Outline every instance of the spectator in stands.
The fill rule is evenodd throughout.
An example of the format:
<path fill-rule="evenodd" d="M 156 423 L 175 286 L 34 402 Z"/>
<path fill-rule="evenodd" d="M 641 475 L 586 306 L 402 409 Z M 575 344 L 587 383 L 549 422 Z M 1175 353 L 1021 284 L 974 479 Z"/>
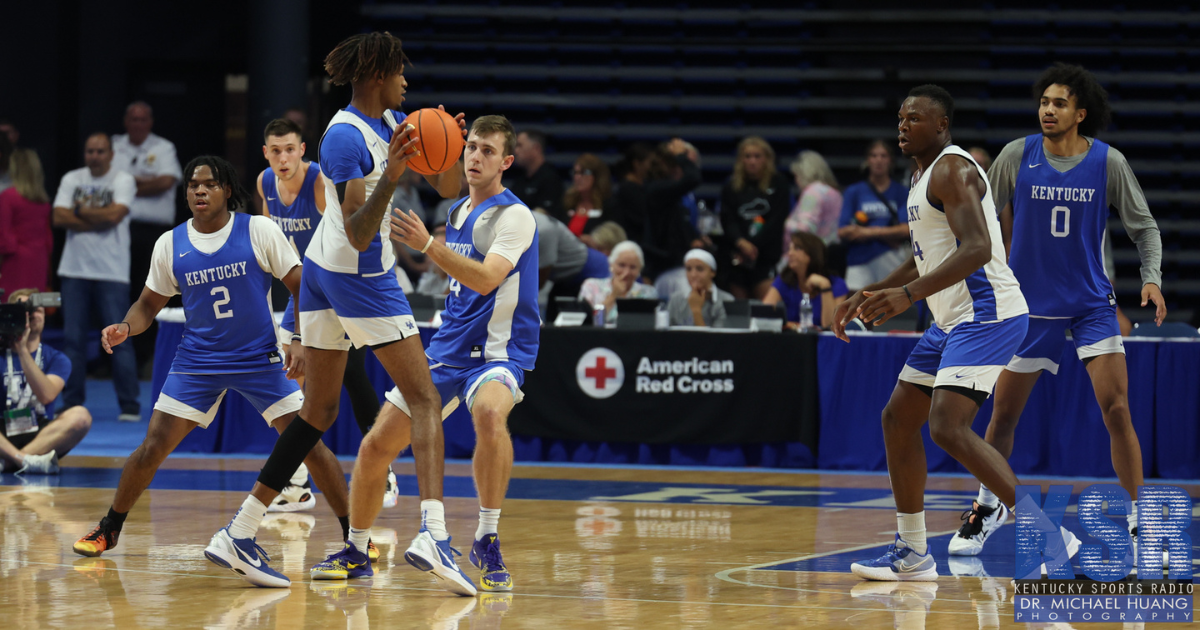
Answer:
<path fill-rule="evenodd" d="M 5 135 L 14 148 L 18 147 L 20 134 L 19 129 L 8 119 L 0 118 L 0 135 Z"/>
<path fill-rule="evenodd" d="M 975 160 L 983 169 L 986 173 L 990 168 L 993 160 L 989 153 L 983 147 L 971 147 L 968 151 Z"/>
<path fill-rule="evenodd" d="M 31 149 L 17 149 L 13 154 L 9 165 L 14 185 L 0 193 L 0 289 L 8 296 L 23 287 L 44 288 L 48 286 L 49 270 L 53 241 L 51 226 L 51 207 L 45 187 L 42 167 L 36 152 Z"/>
<path fill-rule="evenodd" d="M 785 233 L 784 250 L 789 248 L 793 232 L 805 232 L 815 234 L 825 243 L 837 242 L 838 223 L 843 201 L 836 179 L 828 164 L 820 154 L 814 151 L 806 150 L 799 153 L 796 160 L 791 163 L 790 168 L 800 193 L 799 199 L 785 223 L 784 229 Z"/>
<path fill-rule="evenodd" d="M 12 179 L 9 170 L 9 163 L 14 151 L 14 146 L 10 141 L 6 134 L 0 134 L 0 193 L 12 186 Z"/>
<path fill-rule="evenodd" d="M 614 167 L 615 181 L 619 181 L 613 196 L 611 206 L 606 208 L 606 216 L 617 222 L 627 233 L 629 240 L 642 243 L 645 230 L 646 202 L 645 184 L 651 177 L 652 168 L 656 165 L 657 155 L 652 146 L 644 142 L 636 142 L 626 148 L 621 161 Z"/>
<path fill-rule="evenodd" d="M 455 198 L 441 199 L 435 207 L 432 217 L 429 218 L 429 222 L 435 226 L 440 224 L 444 226 L 447 220 L 450 209 L 454 207 L 460 201 L 469 194 L 469 186 L 465 173 L 461 181 L 459 195 Z"/>
<path fill-rule="evenodd" d="M 563 205 L 567 217 L 566 222 L 571 232 L 581 238 L 605 220 L 604 215 L 604 207 L 612 195 L 612 180 L 607 164 L 596 155 L 589 153 L 584 153 L 576 160 L 572 173 L 572 184 L 567 190 L 564 196 Z"/>
<path fill-rule="evenodd" d="M 582 284 L 588 278 L 604 278 L 609 276 L 609 262 L 602 253 L 587 246 L 574 235 L 564 223 L 542 212 L 534 212 L 538 236 L 539 287 L 543 287 L 549 282 L 554 282 L 549 297 L 576 297 Z M 557 314 L 557 304 L 552 300 L 547 305 L 547 319 L 552 321 Z"/>
<path fill-rule="evenodd" d="M 783 227 L 790 211 L 790 187 L 785 177 L 776 171 L 775 151 L 762 137 L 753 136 L 743 139 L 738 145 L 733 173 L 721 191 L 721 218 L 727 242 L 733 253 L 734 266 L 729 275 L 730 290 L 736 297 L 762 299 L 770 286 L 776 264 L 782 255 Z"/>
<path fill-rule="evenodd" d="M 907 225 L 907 189 L 890 178 L 893 162 L 890 142 L 878 138 L 867 146 L 863 167 L 867 174 L 867 179 L 849 186 L 844 192 L 842 213 L 839 222 L 838 236 L 845 245 L 847 267 L 846 282 L 850 291 L 856 291 L 885 278 L 912 254 L 906 245 L 909 233 Z"/>
<path fill-rule="evenodd" d="M 3 469 L 46 474 L 58 473 L 58 461 L 80 442 L 90 429 L 92 417 L 83 406 L 70 406 L 55 414 L 55 403 L 63 389 L 66 380 L 72 372 L 72 363 L 65 355 L 40 342 L 45 320 L 45 309 L 39 307 L 29 314 L 25 334 L 11 341 L 8 349 L 10 363 L 4 377 L 6 404 L 6 420 L 3 427 L 4 436 L 0 438 L 0 461 Z M 28 301 L 39 290 L 30 288 L 16 290 L 7 298 L 9 304 Z"/>
<path fill-rule="evenodd" d="M 421 275 L 416 289 L 417 293 L 438 297 L 446 295 L 449 291 L 449 281 L 448 274 L 430 259 L 427 270 Z M 433 225 L 432 235 L 434 240 L 440 243 L 445 243 L 446 225 L 445 222 Z"/>
<path fill-rule="evenodd" d="M 700 173 L 696 163 L 699 155 L 682 139 L 674 138 L 660 147 L 655 163 L 663 169 L 646 185 L 647 209 L 643 246 L 649 273 L 655 278 L 655 286 L 661 295 L 671 295 L 686 286 L 686 275 L 682 267 L 683 257 L 691 248 L 703 248 L 712 244 L 700 238 L 690 220 L 690 211 L 684 202 L 701 182 Z"/>
<path fill-rule="evenodd" d="M 149 273 L 153 249 L 160 235 L 176 225 L 176 189 L 182 175 L 174 143 L 151 132 L 154 122 L 152 107 L 143 101 L 137 101 L 127 106 L 124 118 L 125 134 L 113 136 L 113 168 L 128 173 L 134 177 L 138 193 L 129 208 L 130 217 L 129 232 L 132 249 L 129 299 L 131 304 L 141 295 L 142 285 Z M 133 347 L 140 366 L 152 359 L 156 329 L 156 323 L 146 333 L 133 339 Z"/>
<path fill-rule="evenodd" d="M 804 294 L 808 294 L 813 310 L 813 324 L 824 329 L 830 328 L 837 308 L 849 292 L 843 278 L 824 275 L 825 243 L 813 233 L 797 232 L 792 235 L 786 257 L 787 265 L 779 276 L 775 278 L 763 302 L 772 305 L 783 303 L 787 314 L 787 328 L 799 329 L 801 300 Z"/>
<path fill-rule="evenodd" d="M 629 239 L 626 232 L 616 221 L 606 221 L 599 225 L 588 234 L 581 238 L 589 246 L 599 251 L 606 256 L 610 256 L 616 245 Z"/>
<path fill-rule="evenodd" d="M 94 344 L 96 339 L 88 335 L 93 313 L 103 322 L 118 322 L 123 320 L 130 305 L 130 209 L 137 192 L 137 183 L 132 175 L 114 168 L 112 144 L 106 133 L 98 132 L 88 137 L 85 146 L 86 167 L 70 171 L 63 177 L 55 198 L 53 212 L 53 224 L 68 231 L 58 271 L 61 281 L 66 355 L 77 369 L 72 371 L 63 395 L 65 406 L 72 407 L 85 402 L 86 356 L 89 343 Z M 119 421 L 140 421 L 139 384 L 134 350 L 127 343 L 114 348 L 112 359 L 112 379 L 121 409 Z"/>
<path fill-rule="evenodd" d="M 608 258 L 608 262 L 611 275 L 605 278 L 591 278 L 584 281 L 579 292 L 579 299 L 591 305 L 593 309 L 603 306 L 606 324 L 615 324 L 618 314 L 616 304 L 617 299 L 658 299 L 659 295 L 655 288 L 640 282 L 641 273 L 644 266 L 644 253 L 639 245 L 631 241 L 622 241 L 615 246 Z"/>
<path fill-rule="evenodd" d="M 702 249 L 692 249 L 685 256 L 685 266 L 689 287 L 674 294 L 668 304 L 669 321 L 671 326 L 693 326 L 722 327 L 726 319 L 725 302 L 735 300 L 734 296 L 715 287 L 713 283 L 717 268 L 716 258 L 709 252 Z"/>
<path fill-rule="evenodd" d="M 516 176 L 506 186 L 532 210 L 541 209 L 551 216 L 561 221 L 569 220 L 562 208 L 564 192 L 562 178 L 545 159 L 546 136 L 540 131 L 529 129 L 518 134 L 514 150 L 515 164 L 520 169 L 510 169 Z"/>

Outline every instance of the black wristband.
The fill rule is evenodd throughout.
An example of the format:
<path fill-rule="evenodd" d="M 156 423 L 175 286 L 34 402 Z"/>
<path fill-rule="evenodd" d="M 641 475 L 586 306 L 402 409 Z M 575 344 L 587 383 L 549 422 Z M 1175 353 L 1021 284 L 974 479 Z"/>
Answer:
<path fill-rule="evenodd" d="M 914 301 L 911 293 L 907 286 L 908 285 L 903 285 L 902 287 L 911 304 L 915 303 L 915 301 Z"/>
<path fill-rule="evenodd" d="M 123 321 L 118 323 L 124 323 L 127 327 L 127 335 L 131 335 L 132 333 L 132 328 L 128 321 Z"/>

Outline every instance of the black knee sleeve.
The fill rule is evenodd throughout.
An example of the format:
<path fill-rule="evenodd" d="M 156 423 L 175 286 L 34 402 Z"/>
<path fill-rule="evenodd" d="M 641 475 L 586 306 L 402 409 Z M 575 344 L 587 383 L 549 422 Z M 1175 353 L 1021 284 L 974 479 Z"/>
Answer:
<path fill-rule="evenodd" d="M 348 353 L 343 382 L 349 396 L 356 423 L 365 437 L 380 411 L 380 403 L 376 392 L 370 382 L 365 366 L 366 348 L 352 348 Z"/>
<path fill-rule="evenodd" d="M 971 388 L 949 385 L 937 386 L 936 389 L 950 391 L 959 394 L 968 398 L 975 402 L 977 406 L 981 406 L 987 400 L 989 393 Z"/>
<path fill-rule="evenodd" d="M 300 465 L 320 440 L 324 433 L 297 416 L 280 435 L 258 478 L 258 482 L 277 492 L 281 492 L 288 484 Z"/>

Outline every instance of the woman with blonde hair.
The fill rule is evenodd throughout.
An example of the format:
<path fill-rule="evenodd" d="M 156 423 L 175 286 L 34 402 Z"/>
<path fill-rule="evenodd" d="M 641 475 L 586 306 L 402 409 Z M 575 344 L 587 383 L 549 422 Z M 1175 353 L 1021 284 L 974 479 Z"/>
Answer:
<path fill-rule="evenodd" d="M 46 288 L 53 244 L 51 225 L 52 208 L 44 184 L 44 176 L 41 164 L 36 152 L 30 149 L 17 149 L 9 160 L 8 170 L 14 185 L 0 193 L 0 288 L 8 295 L 19 289 L 29 287 Z"/>
<path fill-rule="evenodd" d="M 795 160 L 791 163 L 790 168 L 800 193 L 799 199 L 785 223 L 784 250 L 788 248 L 793 233 L 802 232 L 814 234 L 827 244 L 837 240 L 838 222 L 842 207 L 842 196 L 838 189 L 838 184 L 832 171 L 823 157 L 815 151 L 807 150 L 800 152 Z"/>
<path fill-rule="evenodd" d="M 612 181 L 609 169 L 606 163 L 595 154 L 586 153 L 579 156 L 574 165 L 572 173 L 572 184 L 564 195 L 563 206 L 568 217 L 567 226 L 578 238 L 582 236 L 604 221 L 603 207 L 612 194 Z"/>
<path fill-rule="evenodd" d="M 721 219 L 728 247 L 732 250 L 733 266 L 729 276 L 730 290 L 738 298 L 761 298 L 767 291 L 774 273 L 775 265 L 782 255 L 783 227 L 789 213 L 789 186 L 785 177 L 776 171 L 774 150 L 766 140 L 756 135 L 743 139 L 738 146 L 733 173 L 723 188 L 721 195 Z"/>

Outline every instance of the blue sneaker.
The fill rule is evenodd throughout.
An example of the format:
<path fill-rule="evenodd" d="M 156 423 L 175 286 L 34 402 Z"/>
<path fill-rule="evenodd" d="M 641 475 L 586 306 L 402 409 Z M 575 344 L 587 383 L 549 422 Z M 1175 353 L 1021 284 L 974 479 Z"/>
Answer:
<path fill-rule="evenodd" d="M 505 565 L 501 554 L 497 534 L 486 534 L 483 539 L 475 541 L 469 554 L 469 562 L 481 571 L 480 588 L 485 591 L 496 592 L 510 592 L 513 587 L 512 578 Z"/>
<path fill-rule="evenodd" d="M 427 530 L 421 529 L 419 533 L 405 553 L 406 561 L 419 570 L 431 573 L 441 587 L 459 595 L 474 597 L 477 593 L 476 587 L 454 562 L 454 555 L 462 556 L 460 552 L 450 546 L 450 540 L 442 541 L 435 541 Z"/>
<path fill-rule="evenodd" d="M 229 569 L 252 584 L 263 587 L 286 588 L 290 586 L 290 579 L 269 567 L 267 563 L 270 559 L 262 548 L 256 543 L 255 539 L 233 539 L 228 532 L 228 528 L 223 528 L 214 535 L 204 553 L 207 558 L 216 565 Z"/>
<path fill-rule="evenodd" d="M 342 580 L 374 576 L 370 558 L 366 553 L 360 551 L 351 543 L 347 542 L 342 550 L 329 556 L 323 561 L 313 566 L 310 572 L 311 578 L 315 580 Z"/>
<path fill-rule="evenodd" d="M 868 580 L 887 581 L 918 581 L 925 582 L 936 581 L 938 577 L 935 560 L 930 552 L 923 555 L 918 554 L 905 543 L 897 533 L 894 543 L 883 556 L 872 560 L 852 563 L 851 570 L 857 576 Z"/>

